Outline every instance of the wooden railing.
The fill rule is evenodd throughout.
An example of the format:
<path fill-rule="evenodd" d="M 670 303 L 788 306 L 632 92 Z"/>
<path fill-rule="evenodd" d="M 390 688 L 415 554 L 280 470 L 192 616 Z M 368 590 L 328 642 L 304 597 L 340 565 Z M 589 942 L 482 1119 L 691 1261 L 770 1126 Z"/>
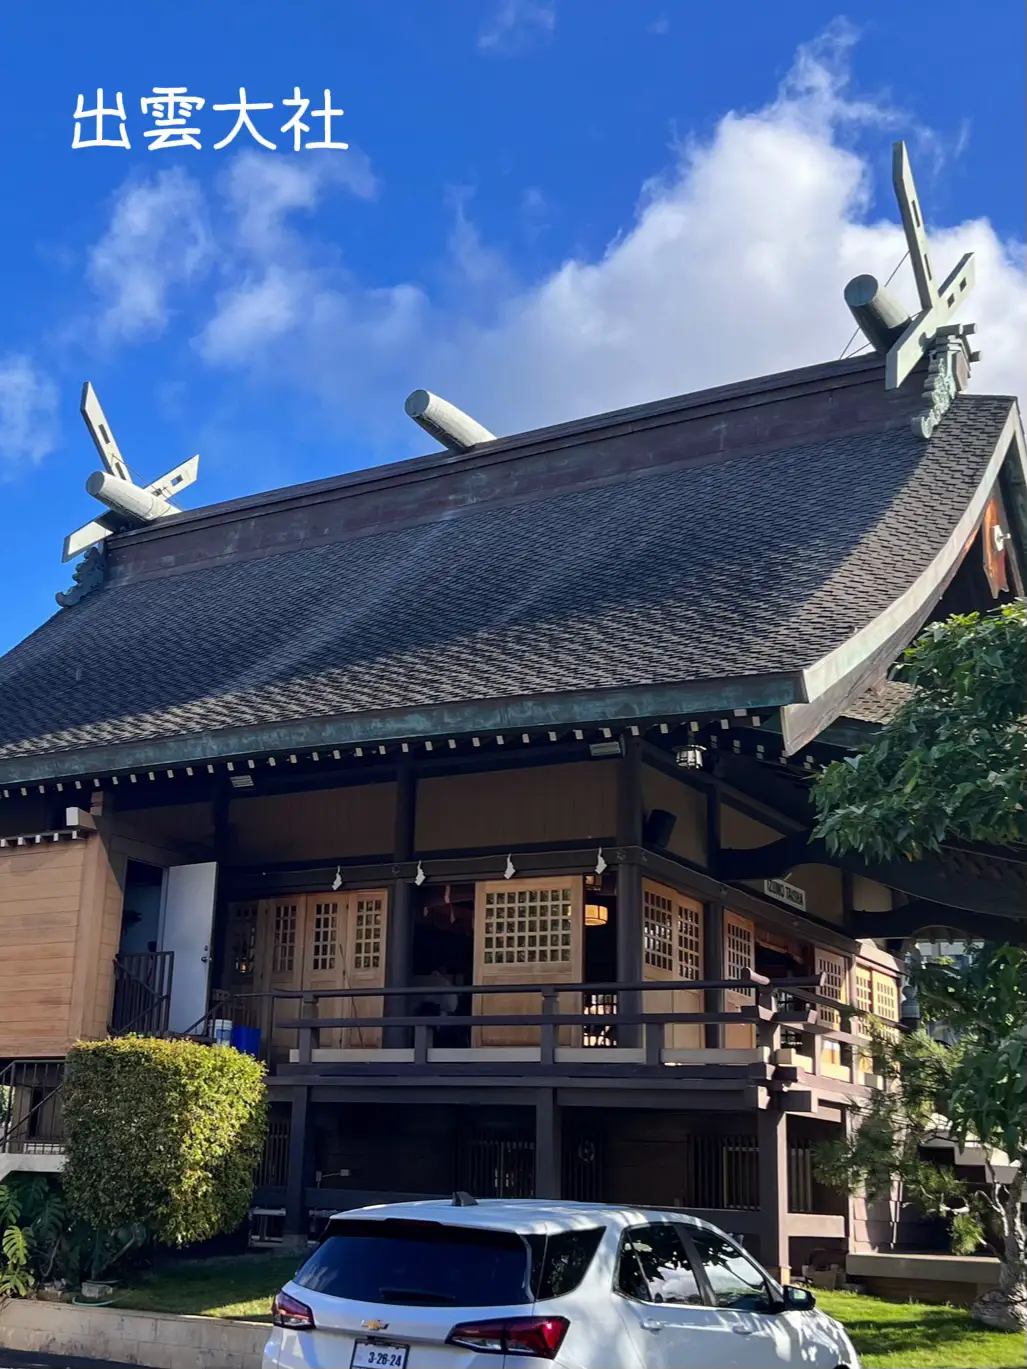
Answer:
<path fill-rule="evenodd" d="M 430 996 L 423 987 L 298 990 L 218 996 L 205 1019 L 197 1024 L 192 1034 L 212 1040 L 214 1019 L 220 1018 L 261 1028 L 261 1055 L 270 1057 L 272 1040 L 278 1053 L 287 1049 L 300 1064 L 312 1063 L 323 1032 L 385 1033 L 384 1042 L 411 1052 L 414 1064 L 427 1064 L 438 1034 L 462 1028 L 469 1048 L 474 1029 L 533 1029 L 542 1065 L 555 1063 L 561 1037 L 571 1027 L 583 1047 L 595 1047 L 597 1065 L 621 1056 L 618 1045 L 642 1051 L 641 1061 L 650 1067 L 666 1063 L 667 1029 L 681 1023 L 713 1028 L 712 1042 L 722 1039 L 723 1027 L 753 1025 L 755 1045 L 774 1054 L 780 1050 L 785 1031 L 796 1054 L 816 1073 L 822 1040 L 838 1041 L 850 1055 L 866 1040 L 845 1030 L 830 1029 L 820 1018 L 821 1008 L 837 1013 L 844 1027 L 865 1013 L 822 993 L 823 975 L 770 979 L 751 972 L 739 979 L 461 986 L 451 990 L 474 1005 L 470 1012 L 443 1016 L 405 1009 Z M 699 991 L 722 1006 L 724 993 L 745 994 L 749 1000 L 733 1010 L 706 1008 L 698 1012 L 647 1011 L 654 993 L 662 1007 L 673 990 Z M 487 998 L 496 995 L 536 996 L 539 1012 L 488 1012 Z M 359 1000 L 376 999 L 386 1007 L 379 1015 L 359 1015 L 356 1005 Z M 560 996 L 582 995 L 578 1011 L 561 1011 Z M 341 1000 L 351 1006 L 347 1013 L 333 1014 L 330 1005 Z"/>

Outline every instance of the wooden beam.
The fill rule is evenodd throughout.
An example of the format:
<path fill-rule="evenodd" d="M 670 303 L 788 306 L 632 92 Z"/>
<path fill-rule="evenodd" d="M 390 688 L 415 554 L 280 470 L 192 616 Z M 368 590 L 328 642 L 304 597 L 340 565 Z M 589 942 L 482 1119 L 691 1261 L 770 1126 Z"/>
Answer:
<path fill-rule="evenodd" d="M 704 979 L 714 981 L 724 979 L 724 907 L 718 900 L 709 900 L 703 904 L 703 931 Z M 707 1013 L 719 1015 L 724 1012 L 724 991 L 717 987 L 704 990 L 704 1008 Z M 722 1024 L 711 1022 L 704 1027 L 704 1042 L 707 1049 L 721 1049 L 723 1044 L 723 1029 Z"/>
<path fill-rule="evenodd" d="M 758 1169 L 760 1204 L 760 1260 L 776 1280 L 788 1283 L 790 1268 L 788 1229 L 788 1172 L 787 1115 L 772 1108 L 757 1112 Z"/>
<path fill-rule="evenodd" d="M 544 1088 L 537 1091 L 535 1101 L 535 1153 L 534 1198 L 557 1199 L 561 1198 L 562 1159 L 561 1110 L 556 1100 L 556 1089 Z"/>
<path fill-rule="evenodd" d="M 851 914 L 851 928 L 853 935 L 861 939 L 906 939 L 930 928 L 953 928 L 965 937 L 1018 945 L 1027 944 L 1027 909 L 1011 909 L 1011 916 L 1001 917 L 954 908 L 926 900 L 917 900 L 889 911 L 875 912 L 856 910 Z"/>
<path fill-rule="evenodd" d="M 307 1129 L 310 1094 L 309 1087 L 301 1085 L 290 1089 L 291 1109 L 286 1194 L 285 1235 L 295 1237 L 306 1236 L 306 1213 L 304 1205 L 304 1194 L 308 1145 Z"/>
<path fill-rule="evenodd" d="M 400 873 L 391 886 L 387 919 L 385 982 L 387 987 L 408 987 L 410 978 L 413 931 L 412 912 L 413 887 L 408 877 Z M 396 778 L 393 851 L 395 867 L 405 866 L 413 857 L 415 840 L 417 778 L 409 764 L 399 767 Z M 402 1028 L 386 1028 L 382 1045 L 391 1048 L 402 1048 L 408 1044 L 407 1034 Z M 402 1015 L 404 1000 L 388 997 L 384 1005 L 387 1016 Z"/>
<path fill-rule="evenodd" d="M 616 937 L 617 980 L 628 983 L 642 980 L 643 957 L 643 918 L 642 869 L 637 863 L 625 861 L 617 866 Z M 629 736 L 624 739 L 624 754 L 619 762 L 617 781 L 617 844 L 619 848 L 640 848 L 642 843 L 643 809 L 641 774 L 641 748 L 639 739 Z M 640 1043 L 640 1028 L 625 1026 L 618 1031 L 618 1045 L 635 1046 Z M 620 1010 L 629 1015 L 638 1013 L 638 999 L 635 993 L 620 994 Z"/>

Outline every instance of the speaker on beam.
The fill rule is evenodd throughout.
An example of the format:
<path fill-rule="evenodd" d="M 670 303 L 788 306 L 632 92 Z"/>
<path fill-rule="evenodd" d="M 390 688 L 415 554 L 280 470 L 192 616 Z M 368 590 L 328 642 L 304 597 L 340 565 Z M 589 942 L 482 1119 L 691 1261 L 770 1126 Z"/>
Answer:
<path fill-rule="evenodd" d="M 666 810 L 654 809 L 647 816 L 643 825 L 643 839 L 645 844 L 659 848 L 667 848 L 676 822 L 676 816 Z"/>

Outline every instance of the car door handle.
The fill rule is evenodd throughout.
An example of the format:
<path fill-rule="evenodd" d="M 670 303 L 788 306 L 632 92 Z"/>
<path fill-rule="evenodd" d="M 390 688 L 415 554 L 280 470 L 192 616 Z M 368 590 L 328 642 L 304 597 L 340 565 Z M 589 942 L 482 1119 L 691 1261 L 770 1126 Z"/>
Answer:
<path fill-rule="evenodd" d="M 744 1336 L 748 1336 L 753 1334 L 753 1327 L 741 1324 L 736 1324 L 731 1327 L 734 1334 Z"/>
<path fill-rule="evenodd" d="M 665 1324 L 659 1321 L 651 1320 L 643 1320 L 639 1323 L 642 1330 L 656 1333 L 662 1330 Z"/>

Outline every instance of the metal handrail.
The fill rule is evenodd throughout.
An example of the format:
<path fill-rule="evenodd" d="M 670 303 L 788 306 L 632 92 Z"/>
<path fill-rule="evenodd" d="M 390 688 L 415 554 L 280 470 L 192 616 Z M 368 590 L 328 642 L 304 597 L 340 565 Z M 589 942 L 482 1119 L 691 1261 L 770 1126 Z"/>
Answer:
<path fill-rule="evenodd" d="M 16 1060 L 9 1063 L 0 1073 L 0 1089 L 38 1089 L 46 1090 L 36 1104 L 21 1114 L 16 1114 L 12 1106 L 5 1117 L 0 1118 L 0 1153 L 25 1153 L 25 1146 L 32 1146 L 36 1152 L 60 1150 L 64 1135 L 59 1131 L 55 1134 L 39 1140 L 32 1136 L 34 1120 L 41 1116 L 45 1108 L 55 1100 L 63 1087 L 65 1072 L 64 1062 L 55 1060 Z M 42 1081 L 56 1074 L 57 1083 L 51 1084 Z"/>

